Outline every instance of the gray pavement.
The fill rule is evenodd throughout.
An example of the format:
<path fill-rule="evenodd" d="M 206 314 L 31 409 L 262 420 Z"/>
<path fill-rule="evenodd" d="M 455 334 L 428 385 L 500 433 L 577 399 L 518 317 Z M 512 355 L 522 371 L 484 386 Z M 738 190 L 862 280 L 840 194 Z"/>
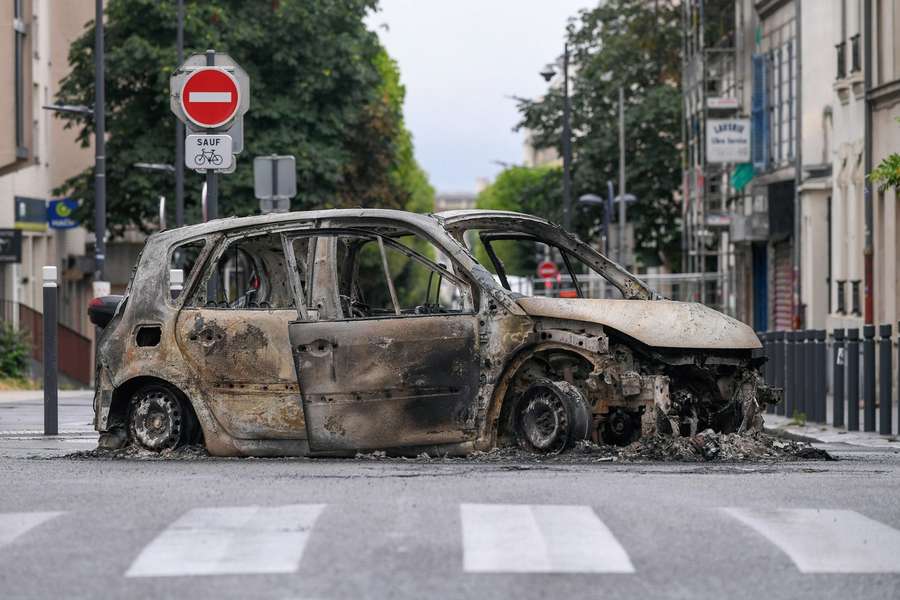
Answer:
<path fill-rule="evenodd" d="M 316 598 L 850 598 L 900 597 L 900 456 L 892 448 L 826 443 L 839 462 L 704 464 L 544 463 L 519 458 L 492 464 L 469 460 L 270 460 L 248 459 L 149 460 L 75 460 L 61 457 L 67 438 L 43 441 L 54 450 L 18 452 L 14 449 L 35 436 L 0 438 L 0 594 L 3 598 L 190 597 Z"/>

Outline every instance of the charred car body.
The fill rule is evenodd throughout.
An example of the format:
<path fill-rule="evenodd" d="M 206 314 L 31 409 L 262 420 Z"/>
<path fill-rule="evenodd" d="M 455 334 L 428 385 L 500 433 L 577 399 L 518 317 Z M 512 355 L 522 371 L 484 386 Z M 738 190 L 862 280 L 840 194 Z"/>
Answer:
<path fill-rule="evenodd" d="M 750 327 L 701 305 L 668 301 L 584 243 L 544 220 L 517 213 L 466 211 L 426 215 L 361 208 L 224 219 L 155 234 L 148 238 L 124 296 L 97 300 L 90 313 L 102 330 L 98 345 L 94 424 L 107 448 L 131 442 L 154 451 L 202 441 L 212 455 L 343 455 L 365 450 L 462 454 L 512 443 L 539 452 L 558 452 L 580 440 L 624 444 L 648 434 L 690 435 L 707 427 L 726 432 L 759 427 L 765 403 L 777 401 L 780 392 L 763 386 L 752 353 L 761 345 Z M 564 264 L 572 282 L 571 298 L 538 297 L 511 291 L 509 261 L 533 258 L 535 247 Z M 589 299 L 587 287 L 599 279 L 621 299 Z M 184 274 L 184 291 L 170 291 L 170 276 Z"/>

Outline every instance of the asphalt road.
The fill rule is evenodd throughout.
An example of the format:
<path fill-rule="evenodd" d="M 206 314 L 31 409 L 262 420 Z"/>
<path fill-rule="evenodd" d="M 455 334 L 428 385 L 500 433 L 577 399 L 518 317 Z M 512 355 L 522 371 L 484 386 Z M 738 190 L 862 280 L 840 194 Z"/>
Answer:
<path fill-rule="evenodd" d="M 12 441 L 0 450 L 0 594 L 3 598 L 194 597 L 313 598 L 898 598 L 900 587 L 900 454 L 833 445 L 843 461 L 777 464 L 542 464 L 516 459 L 496 464 L 470 461 L 200 459 L 187 461 L 91 460 L 48 458 L 41 452 L 11 453 Z"/>

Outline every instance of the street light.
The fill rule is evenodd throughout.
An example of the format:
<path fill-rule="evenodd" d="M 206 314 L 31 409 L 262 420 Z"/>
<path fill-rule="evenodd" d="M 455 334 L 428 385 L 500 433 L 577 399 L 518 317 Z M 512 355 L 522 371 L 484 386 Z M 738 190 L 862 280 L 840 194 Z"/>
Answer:
<path fill-rule="evenodd" d="M 174 165 L 161 163 L 154 163 L 138 162 L 133 164 L 134 167 L 140 169 L 150 171 L 157 171 L 171 173 L 175 173 L 176 169 Z"/>
<path fill-rule="evenodd" d="M 93 109 L 80 105 L 43 105 L 44 109 L 62 113 L 83 115 L 93 119 L 95 127 L 95 164 L 94 168 L 95 194 L 94 210 L 95 252 L 94 297 L 109 295 L 109 284 L 105 280 L 106 193 L 105 126 L 105 63 L 103 15 L 103 0 L 95 0 L 95 44 L 94 48 L 95 86 L 95 103 Z"/>
<path fill-rule="evenodd" d="M 83 115 L 93 119 L 94 113 L 93 109 L 89 107 L 81 105 L 70 105 L 53 104 L 41 106 L 43 109 L 61 113 Z"/>
<path fill-rule="evenodd" d="M 611 200 L 612 196 L 610 195 L 609 200 L 603 198 L 595 194 L 588 194 L 579 196 L 578 203 L 582 205 L 593 206 L 600 206 L 604 207 L 603 220 L 603 250 L 605 255 L 609 256 L 609 231 L 611 207 Z"/>
<path fill-rule="evenodd" d="M 561 141 L 563 164 L 563 225 L 566 230 L 571 229 L 571 107 L 569 95 L 569 46 L 565 43 L 563 59 L 563 94 L 564 100 L 562 142 Z M 548 65 L 540 74 L 548 84 L 556 74 L 553 65 Z"/>

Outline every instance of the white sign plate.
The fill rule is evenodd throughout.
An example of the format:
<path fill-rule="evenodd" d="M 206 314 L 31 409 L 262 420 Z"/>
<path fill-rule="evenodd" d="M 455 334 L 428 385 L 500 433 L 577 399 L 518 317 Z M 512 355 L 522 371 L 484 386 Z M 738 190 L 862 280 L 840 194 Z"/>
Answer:
<path fill-rule="evenodd" d="M 734 97 L 707 97 L 707 107 L 713 109 L 735 109 L 739 108 L 739 100 Z"/>
<path fill-rule="evenodd" d="M 233 165 L 234 160 L 231 136 L 222 134 L 213 135 L 188 135 L 185 139 L 185 166 L 191 169 L 202 171 L 212 170 L 223 171 L 230 169 Z"/>
<path fill-rule="evenodd" d="M 706 126 L 707 163 L 742 163 L 751 161 L 751 150 L 750 119 L 707 119 Z"/>

